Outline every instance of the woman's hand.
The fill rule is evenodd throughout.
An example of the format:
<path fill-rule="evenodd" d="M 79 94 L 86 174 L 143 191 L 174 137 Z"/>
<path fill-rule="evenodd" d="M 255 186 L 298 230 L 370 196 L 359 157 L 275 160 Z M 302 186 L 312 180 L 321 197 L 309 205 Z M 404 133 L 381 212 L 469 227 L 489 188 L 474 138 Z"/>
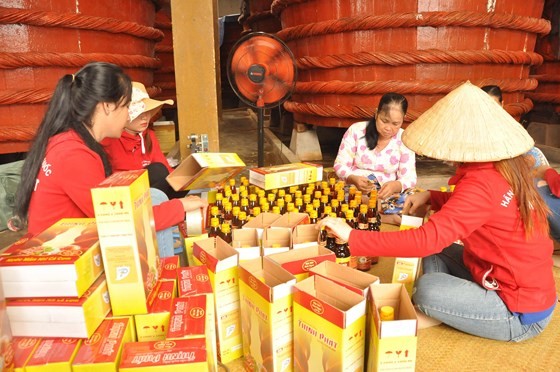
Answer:
<path fill-rule="evenodd" d="M 337 237 L 345 241 L 348 241 L 351 233 L 352 229 L 346 222 L 343 218 L 326 217 L 317 223 L 317 230 L 324 226 L 333 234 Z"/>
<path fill-rule="evenodd" d="M 387 198 L 395 193 L 400 193 L 402 190 L 402 185 L 400 181 L 390 181 L 385 183 L 381 186 L 381 187 L 378 193 L 378 198 L 382 199 L 386 199 Z"/>
<path fill-rule="evenodd" d="M 409 195 L 406 199 L 403 208 L 402 215 L 414 215 L 417 210 L 422 207 L 428 204 L 430 200 L 430 191 L 422 191 L 424 192 L 419 192 Z"/>
<path fill-rule="evenodd" d="M 549 165 L 541 165 L 535 169 L 535 178 L 542 179 L 544 179 L 544 175 L 547 170 L 551 168 Z"/>
<path fill-rule="evenodd" d="M 347 177 L 346 182 L 348 184 L 352 184 L 356 186 L 358 190 L 362 191 L 364 193 L 368 193 L 372 189 L 374 185 L 367 177 L 355 175 L 351 175 Z"/>
<path fill-rule="evenodd" d="M 181 202 L 183 206 L 184 211 L 187 212 L 193 211 L 202 208 L 204 209 L 204 215 L 206 215 L 206 210 L 208 206 L 208 203 L 204 200 L 197 196 L 194 196 L 190 195 L 179 199 Z"/>

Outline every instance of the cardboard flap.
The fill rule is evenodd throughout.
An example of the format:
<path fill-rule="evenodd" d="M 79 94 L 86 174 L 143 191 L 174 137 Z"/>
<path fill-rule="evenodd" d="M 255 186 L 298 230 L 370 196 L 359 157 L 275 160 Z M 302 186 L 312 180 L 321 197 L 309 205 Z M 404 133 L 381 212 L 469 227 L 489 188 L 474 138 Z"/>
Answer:
<path fill-rule="evenodd" d="M 263 248 L 267 247 L 267 248 L 271 247 L 275 244 L 279 244 L 281 248 L 282 247 L 290 247 L 291 239 L 291 228 L 279 228 L 281 227 L 273 228 L 271 227 L 264 230 L 262 238 L 262 244 Z"/>
<path fill-rule="evenodd" d="M 310 273 L 316 274 L 328 279 L 354 292 L 363 296 L 366 296 L 369 290 L 370 285 L 379 283 L 380 281 L 378 277 L 346 266 L 340 265 L 331 261 L 325 261 L 310 269 Z"/>
<path fill-rule="evenodd" d="M 380 339 L 381 338 L 407 336 L 417 336 L 417 316 L 409 296 L 403 284 L 378 284 L 370 286 L 370 293 L 369 295 L 372 307 L 374 320 L 377 325 L 376 328 Z M 379 308 L 386 305 L 394 307 L 395 320 L 383 322 L 379 319 Z"/>
<path fill-rule="evenodd" d="M 216 238 L 210 238 L 194 242 L 193 245 L 193 254 L 202 264 L 206 264 L 212 272 L 222 271 L 238 265 L 238 252 L 229 245 L 229 244 L 219 237 Z"/>

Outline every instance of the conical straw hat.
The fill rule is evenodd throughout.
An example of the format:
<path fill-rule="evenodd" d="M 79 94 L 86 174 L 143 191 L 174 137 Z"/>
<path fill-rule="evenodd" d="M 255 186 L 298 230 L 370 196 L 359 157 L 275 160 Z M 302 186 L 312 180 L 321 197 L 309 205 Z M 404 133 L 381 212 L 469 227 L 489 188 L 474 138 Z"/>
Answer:
<path fill-rule="evenodd" d="M 534 146 L 534 141 L 524 128 L 484 91 L 467 81 L 444 97 L 407 127 L 403 134 L 402 138 L 405 145 L 418 154 L 441 160 L 460 162 L 486 162 L 512 158 L 525 153 Z"/>

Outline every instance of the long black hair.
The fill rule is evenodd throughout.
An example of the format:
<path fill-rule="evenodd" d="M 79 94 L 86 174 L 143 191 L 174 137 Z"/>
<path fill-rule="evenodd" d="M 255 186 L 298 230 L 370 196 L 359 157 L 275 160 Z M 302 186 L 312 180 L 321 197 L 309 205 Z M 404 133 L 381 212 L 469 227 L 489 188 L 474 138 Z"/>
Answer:
<path fill-rule="evenodd" d="M 397 93 L 390 92 L 383 95 L 380 100 L 376 113 L 368 123 L 366 127 L 365 136 L 368 147 L 371 151 L 376 148 L 379 137 L 379 134 L 376 127 L 376 119 L 379 112 L 387 111 L 390 105 L 394 104 L 399 105 L 403 113 L 403 117 L 406 114 L 408 106 L 408 102 L 406 98 L 402 95 Z"/>
<path fill-rule="evenodd" d="M 102 160 L 106 176 L 110 175 L 112 171 L 107 155 L 102 146 L 92 135 L 89 130 L 92 126 L 92 120 L 97 104 L 103 102 L 116 104 L 118 106 L 128 104 L 131 98 L 131 81 L 121 68 L 113 64 L 100 62 L 95 62 L 86 65 L 76 73 L 63 76 L 58 82 L 46 112 L 38 129 L 32 145 L 28 153 L 22 169 L 21 181 L 16 195 L 15 216 L 15 228 L 20 227 L 26 222 L 31 196 L 35 186 L 36 178 L 46 154 L 46 149 L 50 138 L 60 133 L 73 130 L 80 136 L 88 148 L 97 153 Z"/>
<path fill-rule="evenodd" d="M 503 100 L 501 88 L 499 86 L 495 85 L 487 85 L 480 88 L 487 93 L 489 95 L 498 98 L 498 99 L 501 104 Z"/>

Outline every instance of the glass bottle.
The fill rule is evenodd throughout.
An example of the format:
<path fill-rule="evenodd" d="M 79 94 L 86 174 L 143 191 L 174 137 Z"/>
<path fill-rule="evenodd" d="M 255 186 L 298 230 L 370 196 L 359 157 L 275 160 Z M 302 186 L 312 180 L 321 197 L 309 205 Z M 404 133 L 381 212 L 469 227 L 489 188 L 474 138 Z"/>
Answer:
<path fill-rule="evenodd" d="M 330 177 L 328 183 L 329 183 L 330 193 L 331 197 L 335 197 L 336 195 L 336 178 L 332 177 Z"/>
<path fill-rule="evenodd" d="M 228 184 L 229 182 L 229 187 L 228 187 L 232 195 L 237 194 L 236 182 L 235 179 L 229 179 Z"/>
<path fill-rule="evenodd" d="M 304 211 L 303 202 L 302 198 L 296 198 L 295 201 L 295 206 L 296 210 L 300 213 L 303 213 Z"/>
<path fill-rule="evenodd" d="M 324 247 L 326 247 L 327 237 L 327 231 L 325 226 L 321 226 L 320 233 L 319 232 L 318 242 L 319 246 Z"/>
<path fill-rule="evenodd" d="M 337 215 L 337 217 L 341 217 L 340 214 L 340 208 L 339 201 L 336 199 L 332 199 L 330 204 L 331 206 L 331 211 Z"/>
<path fill-rule="evenodd" d="M 313 209 L 314 210 L 311 210 L 309 214 L 310 218 L 310 224 L 316 224 L 318 221 L 318 216 L 317 211 Z"/>
<path fill-rule="evenodd" d="M 336 239 L 334 235 L 327 230 L 327 235 L 325 247 L 333 252 L 335 252 L 336 246 Z"/>
<path fill-rule="evenodd" d="M 229 244 L 233 243 L 232 242 L 232 237 L 231 226 L 228 224 L 225 223 L 221 225 L 221 236 L 223 240 Z"/>
<path fill-rule="evenodd" d="M 275 205 L 275 206 L 272 207 L 272 213 L 276 214 L 280 214 L 278 215 L 282 214 L 280 213 L 280 209 L 279 207 Z"/>
<path fill-rule="evenodd" d="M 323 215 L 325 212 L 325 207 L 327 206 L 331 207 L 329 205 L 329 199 L 328 195 L 322 195 L 320 201 L 320 206 L 318 211 L 319 215 Z"/>
<path fill-rule="evenodd" d="M 381 217 L 378 211 L 377 204 L 378 204 L 377 191 L 378 190 L 374 189 L 370 192 L 368 206 L 368 230 L 373 231 L 380 231 Z"/>
<path fill-rule="evenodd" d="M 257 201 L 257 195 L 255 194 L 250 194 L 249 197 L 249 201 L 248 205 L 249 209 L 249 213 L 252 213 L 253 209 L 254 208 L 258 206 Z"/>
<path fill-rule="evenodd" d="M 253 208 L 252 213 L 253 218 L 257 217 L 261 212 L 261 208 L 257 206 Z"/>
<path fill-rule="evenodd" d="M 368 210 L 368 206 L 365 204 L 361 204 L 359 208 L 359 212 L 357 220 L 357 228 L 360 230 L 368 230 L 368 218 L 367 214 Z"/>
<path fill-rule="evenodd" d="M 216 218 L 219 220 L 220 224 L 223 222 L 222 215 L 219 210 L 217 206 L 213 206 L 212 208 L 211 206 L 210 218 Z"/>
<path fill-rule="evenodd" d="M 232 194 L 231 197 L 231 202 L 233 207 L 240 206 L 240 199 L 239 194 Z"/>
<path fill-rule="evenodd" d="M 335 240 L 335 246 L 334 251 L 336 258 L 336 263 L 341 264 L 339 265 L 349 266 L 350 258 L 350 250 L 349 250 L 347 242 L 337 237 Z"/>
<path fill-rule="evenodd" d="M 382 306 L 379 311 L 380 319 L 382 321 L 392 321 L 395 319 L 394 316 L 394 308 L 391 306 Z"/>
<path fill-rule="evenodd" d="M 247 198 L 243 198 L 242 197 L 241 202 L 240 210 L 246 212 L 244 213 L 249 214 L 249 200 Z"/>
<path fill-rule="evenodd" d="M 239 214 L 239 228 L 242 228 L 247 222 L 247 216 L 246 212 L 242 211 L 240 211 Z"/>
<path fill-rule="evenodd" d="M 220 235 L 221 233 L 219 219 L 217 218 L 211 218 L 210 223 L 210 227 L 208 231 L 208 237 L 216 237 Z"/>
<path fill-rule="evenodd" d="M 228 203 L 224 206 L 223 223 L 231 225 L 232 223 L 233 216 L 232 211 L 232 205 L 229 203 Z"/>
<path fill-rule="evenodd" d="M 357 228 L 356 227 L 356 223 L 353 211 L 349 210 L 346 213 L 346 221 L 349 226 L 353 229 Z"/>
<path fill-rule="evenodd" d="M 261 213 L 268 213 L 270 210 L 269 204 L 267 203 L 263 203 L 265 204 L 261 205 Z"/>

